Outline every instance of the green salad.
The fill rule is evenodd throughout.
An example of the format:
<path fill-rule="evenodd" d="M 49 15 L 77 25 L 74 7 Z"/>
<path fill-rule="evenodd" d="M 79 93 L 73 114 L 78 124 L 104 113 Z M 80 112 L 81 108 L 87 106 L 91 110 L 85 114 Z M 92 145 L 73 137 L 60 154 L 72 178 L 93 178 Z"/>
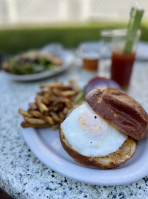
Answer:
<path fill-rule="evenodd" d="M 45 56 L 32 57 L 30 58 L 21 56 L 19 57 L 11 58 L 11 59 L 3 64 L 3 66 L 2 66 L 5 71 L 14 74 L 20 74 L 18 75 L 26 74 L 30 74 L 39 73 L 45 71 L 49 71 L 49 70 L 53 71 L 60 67 L 60 65 L 63 63 L 57 62 L 56 64 L 56 60 L 54 63 L 53 55 L 51 61 L 50 58 Z M 56 59 L 60 59 L 58 58 L 54 58 Z"/>

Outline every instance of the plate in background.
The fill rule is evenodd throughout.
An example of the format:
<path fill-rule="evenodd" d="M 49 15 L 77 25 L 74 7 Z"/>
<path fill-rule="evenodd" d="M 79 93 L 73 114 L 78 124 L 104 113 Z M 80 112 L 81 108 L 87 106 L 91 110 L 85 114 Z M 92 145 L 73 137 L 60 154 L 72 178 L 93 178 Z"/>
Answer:
<path fill-rule="evenodd" d="M 63 72 L 69 68 L 70 68 L 71 64 L 72 64 L 73 60 L 74 57 L 72 52 L 64 50 L 60 52 L 59 57 L 63 60 L 63 64 L 60 67 L 53 71 L 46 71 L 38 73 L 33 74 L 21 75 L 17 75 L 5 72 L 4 72 L 8 78 L 13 80 L 20 81 L 29 81 L 38 80 L 49 77 L 53 76 L 57 74 L 61 74 L 59 73 Z"/>

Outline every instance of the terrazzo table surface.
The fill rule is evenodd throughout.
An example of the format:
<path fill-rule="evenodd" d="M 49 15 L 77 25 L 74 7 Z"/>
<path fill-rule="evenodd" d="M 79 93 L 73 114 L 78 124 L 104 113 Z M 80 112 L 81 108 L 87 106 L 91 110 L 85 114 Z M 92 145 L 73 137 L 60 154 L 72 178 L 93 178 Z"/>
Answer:
<path fill-rule="evenodd" d="M 84 198 L 93 199 L 103 198 L 101 199 L 111 198 L 128 199 L 130 198 L 135 199 L 140 198 L 144 199 L 148 198 L 148 176 L 138 181 L 128 185 L 107 187 L 107 186 L 94 186 L 69 179 L 59 174 L 48 168 L 41 162 L 37 159 L 26 144 L 21 133 L 21 128 L 19 123 L 20 117 L 18 114 L 18 108 L 28 101 L 28 99 L 38 91 L 40 85 L 49 81 L 49 79 L 36 82 L 26 83 L 12 81 L 6 78 L 2 71 L 0 74 L 0 187 L 10 194 L 13 198 L 20 199 L 43 199 L 47 198 L 54 199 L 80 199 Z M 129 94 L 147 108 L 148 108 L 148 63 L 136 63 L 134 68 Z M 62 81 L 66 79 L 74 79 L 79 81 L 82 80 L 85 82 L 95 75 L 93 74 L 82 71 L 80 68 L 73 66 L 66 72 L 51 79 L 50 81 L 57 79 Z"/>

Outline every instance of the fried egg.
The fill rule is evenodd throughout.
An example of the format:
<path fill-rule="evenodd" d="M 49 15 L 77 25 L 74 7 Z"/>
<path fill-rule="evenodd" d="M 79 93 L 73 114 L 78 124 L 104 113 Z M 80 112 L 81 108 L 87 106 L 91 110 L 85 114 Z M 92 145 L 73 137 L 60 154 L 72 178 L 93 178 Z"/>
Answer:
<path fill-rule="evenodd" d="M 70 114 L 63 122 L 61 125 L 61 128 L 68 142 L 74 150 L 85 156 L 92 157 L 101 156 L 105 156 L 116 151 L 120 148 L 127 138 L 127 135 L 123 133 L 115 127 L 105 121 L 104 119 L 97 115 L 87 103 L 83 103 L 83 104 L 73 110 Z"/>

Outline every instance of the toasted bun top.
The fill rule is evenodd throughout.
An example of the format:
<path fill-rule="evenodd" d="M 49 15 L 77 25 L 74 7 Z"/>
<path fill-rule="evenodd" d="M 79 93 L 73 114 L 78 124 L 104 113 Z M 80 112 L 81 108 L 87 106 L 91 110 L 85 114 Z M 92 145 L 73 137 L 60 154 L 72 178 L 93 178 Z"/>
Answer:
<path fill-rule="evenodd" d="M 124 91 L 118 89 L 112 88 L 101 88 L 99 89 L 95 89 L 88 93 L 87 97 L 86 95 L 86 100 L 91 107 L 96 113 L 126 134 L 137 140 L 139 140 L 143 139 L 147 136 L 148 132 L 148 115 L 141 105 L 131 97 L 127 95 Z"/>

